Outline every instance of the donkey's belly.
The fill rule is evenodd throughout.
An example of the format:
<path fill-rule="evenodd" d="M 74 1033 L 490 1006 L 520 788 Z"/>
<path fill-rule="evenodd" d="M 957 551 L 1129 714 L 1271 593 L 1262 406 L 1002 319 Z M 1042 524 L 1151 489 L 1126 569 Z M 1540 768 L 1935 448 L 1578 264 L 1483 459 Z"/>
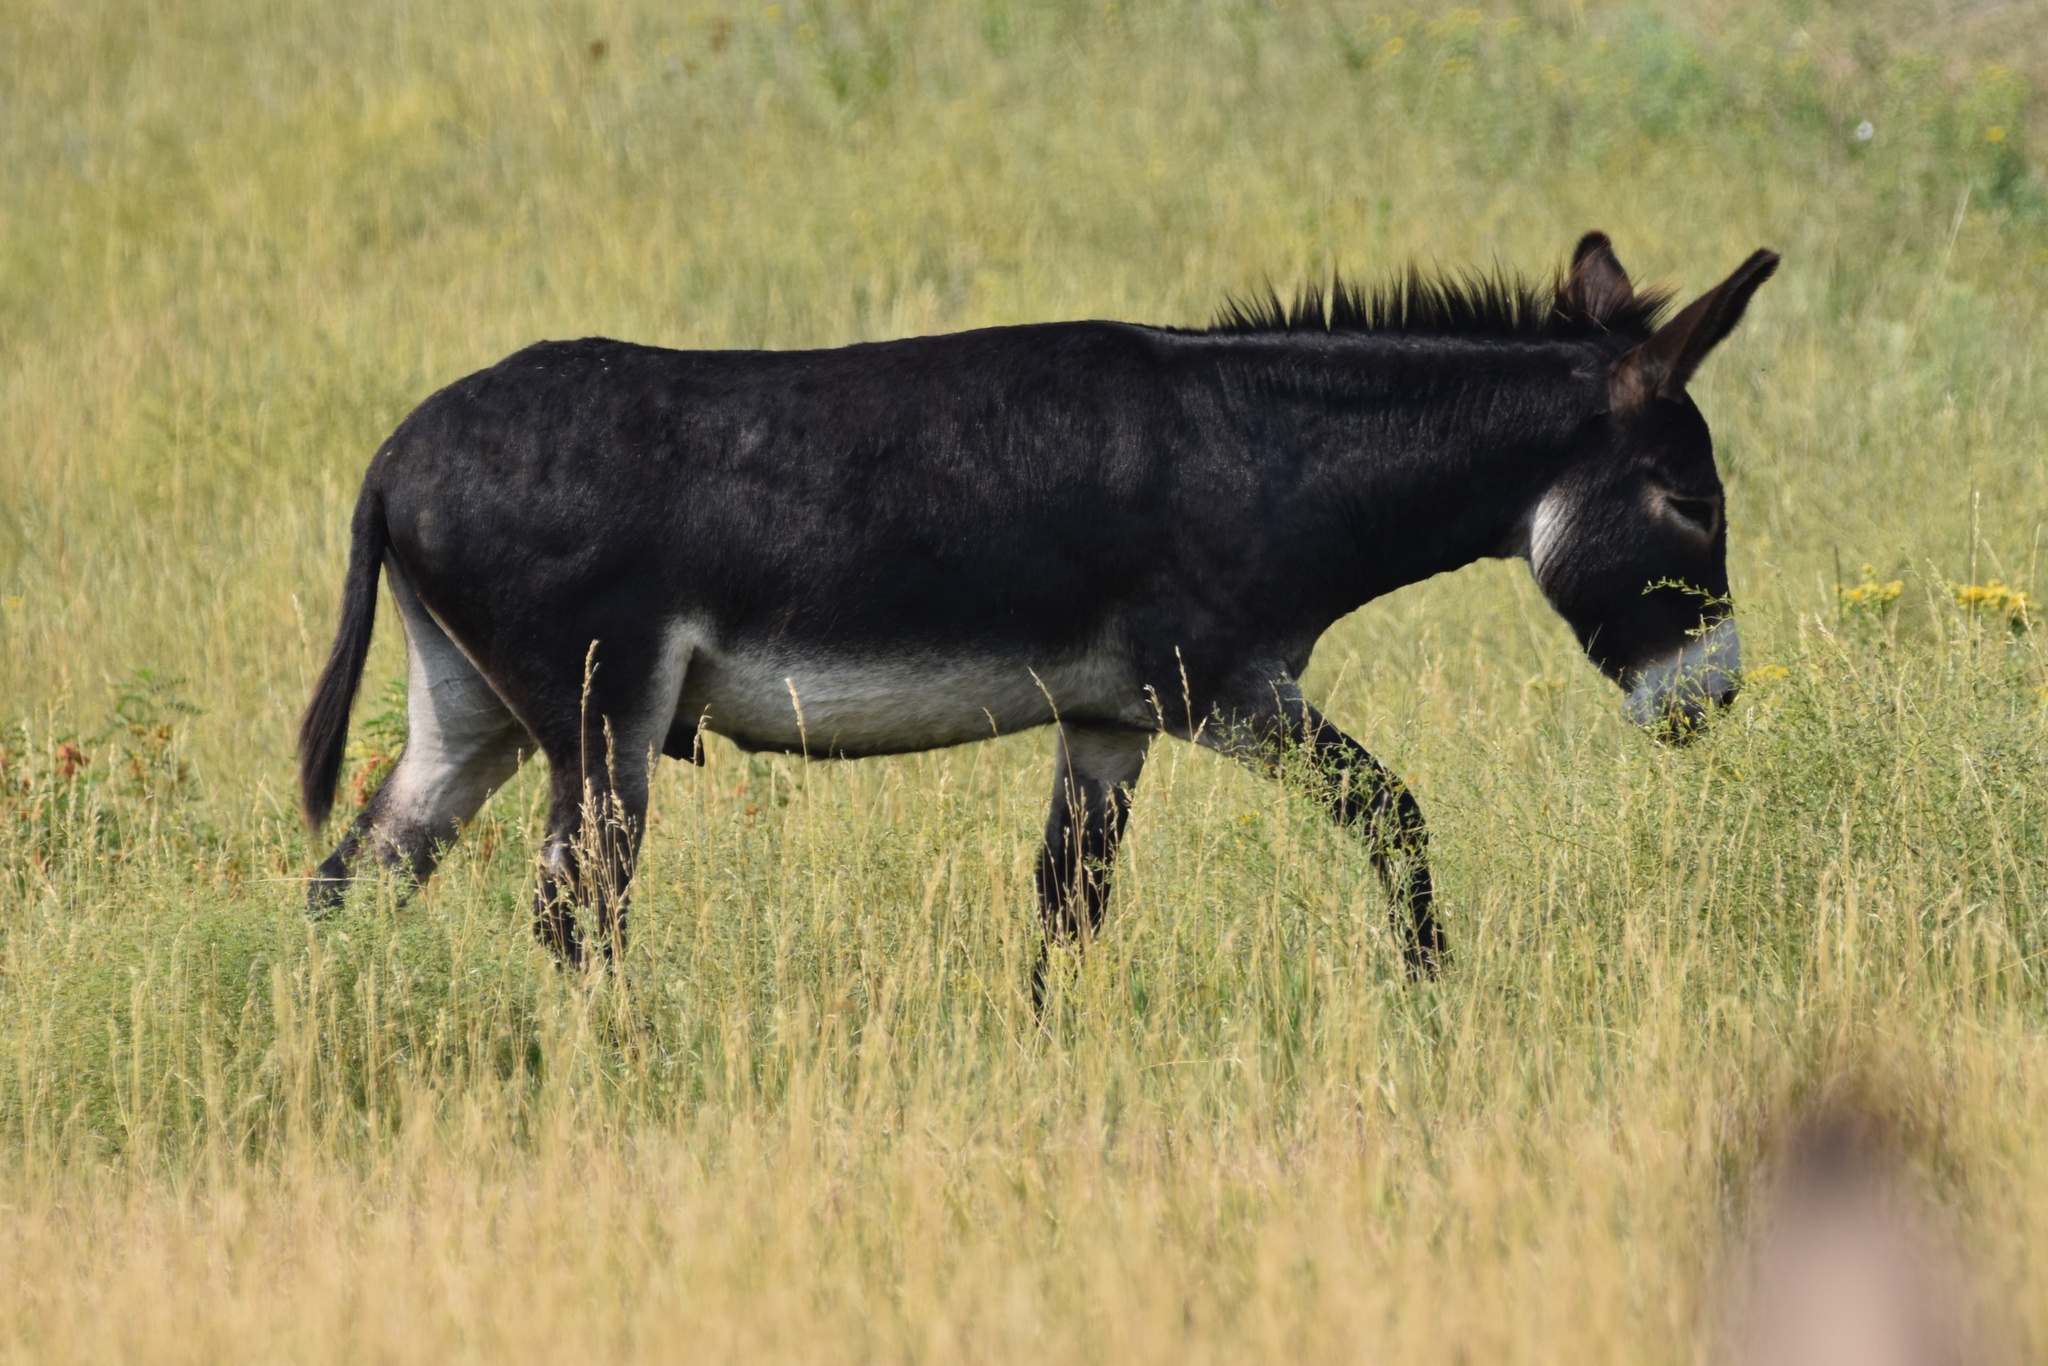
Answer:
<path fill-rule="evenodd" d="M 1109 650 L 1042 665 L 983 656 L 945 657 L 914 655 L 858 658 L 758 648 L 726 650 L 700 645 L 691 652 L 685 671 L 678 720 L 695 721 L 745 747 L 844 757 L 908 752 L 957 744 L 1047 724 L 1058 717 L 1087 724 L 1150 727 L 1156 714 L 1134 681 L 1127 661 Z"/>

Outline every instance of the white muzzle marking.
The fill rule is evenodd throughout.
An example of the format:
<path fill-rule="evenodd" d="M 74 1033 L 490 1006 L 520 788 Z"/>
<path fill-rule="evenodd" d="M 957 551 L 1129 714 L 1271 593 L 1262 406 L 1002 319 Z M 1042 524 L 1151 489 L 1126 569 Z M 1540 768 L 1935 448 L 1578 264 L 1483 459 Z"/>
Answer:
<path fill-rule="evenodd" d="M 1731 693 L 1739 680 L 1741 661 L 1739 636 L 1734 618 L 1726 618 L 1672 655 L 1635 671 L 1625 703 L 1625 713 L 1634 724 L 1648 726 L 1680 715 L 1697 722 L 1713 703 Z"/>

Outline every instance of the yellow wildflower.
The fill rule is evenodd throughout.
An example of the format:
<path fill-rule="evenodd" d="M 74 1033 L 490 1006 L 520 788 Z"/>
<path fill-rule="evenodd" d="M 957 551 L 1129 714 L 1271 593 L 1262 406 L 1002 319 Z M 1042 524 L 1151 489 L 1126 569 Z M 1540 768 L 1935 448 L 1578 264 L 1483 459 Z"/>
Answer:
<path fill-rule="evenodd" d="M 2001 125 L 1993 125 L 1986 129 L 1985 137 L 1988 142 L 1995 143 L 2002 142 L 2006 135 L 2006 129 Z"/>
<path fill-rule="evenodd" d="M 2030 603 L 2025 593 L 2010 587 L 1999 580 L 1993 579 L 1984 584 L 1950 584 L 1951 592 L 1959 607 L 1971 615 L 1986 614 L 2003 617 L 2014 630 L 2024 630 L 2028 626 Z"/>
<path fill-rule="evenodd" d="M 1878 614 L 1890 608 L 1902 596 L 1904 585 L 1902 579 L 1878 580 L 1873 566 L 1865 565 L 1863 569 L 1864 582 L 1848 587 L 1838 587 L 1840 605 L 1845 611 Z"/>

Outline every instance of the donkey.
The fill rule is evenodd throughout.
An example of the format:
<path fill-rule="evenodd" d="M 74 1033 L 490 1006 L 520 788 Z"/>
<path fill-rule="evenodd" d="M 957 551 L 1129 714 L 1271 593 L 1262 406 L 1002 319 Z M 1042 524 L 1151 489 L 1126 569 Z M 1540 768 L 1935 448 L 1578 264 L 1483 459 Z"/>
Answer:
<path fill-rule="evenodd" d="M 446 843 L 537 746 L 552 775 L 533 926 L 567 963 L 619 946 L 656 753 L 700 763 L 706 730 L 750 749 L 847 758 L 918 751 L 1049 724 L 1058 730 L 1052 800 L 1037 873 L 1048 936 L 1086 939 L 1099 925 L 1132 794 L 1154 736 L 1164 732 L 1308 782 L 1335 821 L 1357 832 L 1404 918 L 1410 970 L 1433 973 L 1444 957 L 1419 804 L 1393 772 L 1317 712 L 1297 684 L 1318 639 L 1337 619 L 1386 592 L 1485 557 L 1522 557 L 1595 666 L 1624 689 L 1626 715 L 1675 741 L 1736 693 L 1741 655 L 1727 590 L 1725 513 L 1709 430 L 1685 386 L 1779 262 L 1765 250 L 1660 326 L 1670 295 L 1634 287 L 1604 234 L 1588 234 L 1556 282 L 1409 272 L 1383 285 L 1232 302 L 1213 327 L 1189 330 L 1094 321 L 1036 324 L 801 352 L 683 352 L 601 339 L 539 343 L 443 389 L 412 411 L 375 455 L 354 511 L 339 630 L 298 735 L 303 813 L 316 830 L 330 813 L 384 572 L 409 644 L 409 735 L 398 764 L 309 883 L 309 912 L 336 904 L 366 861 L 426 879 Z"/>

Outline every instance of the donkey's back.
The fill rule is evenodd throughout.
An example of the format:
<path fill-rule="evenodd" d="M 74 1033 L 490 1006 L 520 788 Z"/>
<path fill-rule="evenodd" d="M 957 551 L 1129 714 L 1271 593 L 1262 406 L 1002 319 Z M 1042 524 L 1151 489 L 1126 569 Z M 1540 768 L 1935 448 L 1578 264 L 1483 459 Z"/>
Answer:
<path fill-rule="evenodd" d="M 586 593 L 595 580 L 636 579 L 666 613 L 715 616 L 732 632 L 842 636 L 880 646 L 904 635 L 950 646 L 989 632 L 1070 638 L 1074 611 L 1100 612 L 1092 598 L 1155 555 L 1165 528 L 1152 517 L 1169 498 L 1180 412 L 1149 372 L 1146 338 L 1134 328 L 1057 324 L 812 352 L 678 352 L 601 340 L 538 344 L 439 392 L 400 426 L 372 469 L 398 560 L 441 592 L 487 596 L 516 574 L 521 592 L 549 592 L 557 573 Z"/>

